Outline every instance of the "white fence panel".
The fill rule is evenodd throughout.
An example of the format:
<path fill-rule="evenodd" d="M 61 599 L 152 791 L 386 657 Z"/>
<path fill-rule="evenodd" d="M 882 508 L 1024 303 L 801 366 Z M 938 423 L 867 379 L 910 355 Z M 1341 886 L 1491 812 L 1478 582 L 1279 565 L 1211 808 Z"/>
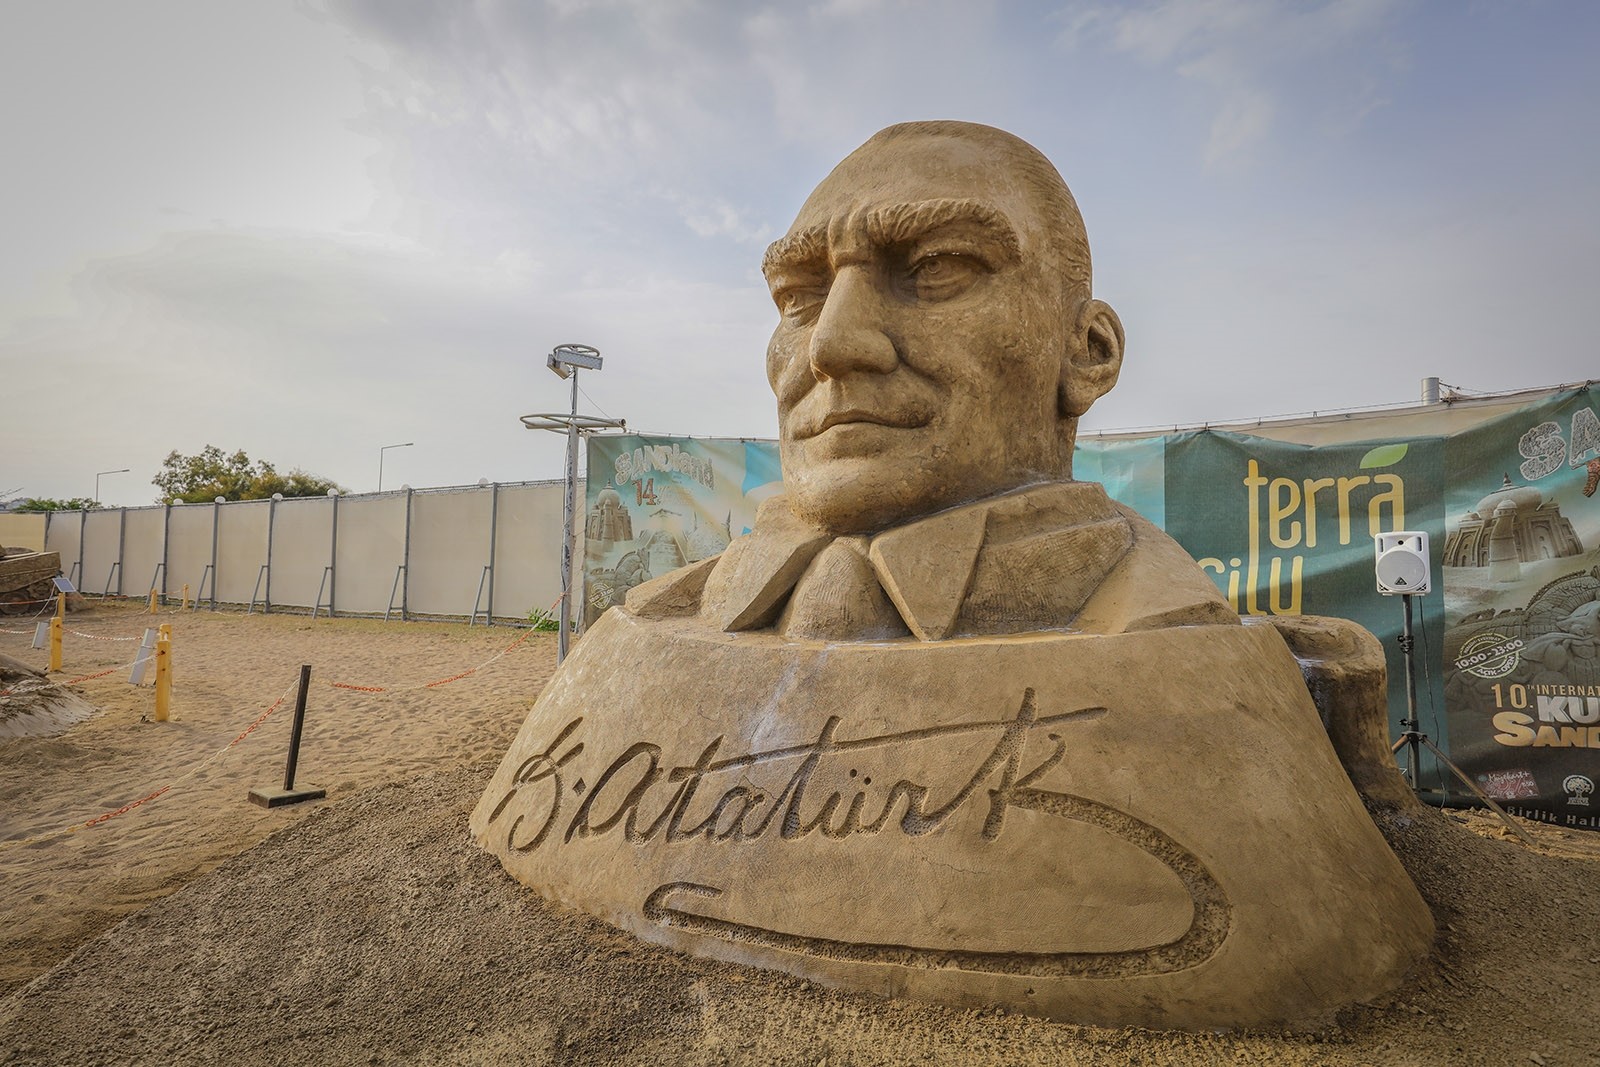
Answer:
<path fill-rule="evenodd" d="M 120 508 L 85 511 L 83 538 L 81 579 L 77 584 L 80 590 L 94 594 L 114 593 L 118 592 L 118 581 L 113 572 L 120 556 L 123 512 Z"/>
<path fill-rule="evenodd" d="M 63 574 L 72 575 L 79 558 L 84 515 L 79 512 L 56 512 L 49 515 L 45 538 L 45 550 L 59 552 Z"/>
<path fill-rule="evenodd" d="M 336 607 L 339 612 L 382 614 L 387 608 L 397 569 L 403 563 L 405 547 L 407 492 L 397 492 L 350 498 L 340 503 L 336 572 Z M 400 598 L 397 592 L 394 603 L 398 614 Z"/>
<path fill-rule="evenodd" d="M 323 585 L 325 568 L 332 563 L 334 500 L 328 497 L 289 498 L 277 503 L 273 513 L 270 580 L 272 605 L 313 609 L 320 590 L 325 604 L 329 593 Z M 340 501 L 339 519 L 342 528 L 345 522 L 346 502 Z"/>
<path fill-rule="evenodd" d="M 563 522 L 564 485 L 561 481 L 501 487 L 497 511 L 494 610 L 497 617 L 525 620 L 532 609 L 549 610 L 561 593 L 560 559 Z"/>
<path fill-rule="evenodd" d="M 216 505 L 190 504 L 175 504 L 168 519 L 167 584 L 169 595 L 181 597 L 183 584 L 189 584 L 191 598 L 198 599 L 202 594 L 201 584 L 208 566 L 212 561 L 213 526 L 217 513 Z M 205 596 L 209 599 L 211 594 L 210 581 L 206 580 Z"/>
<path fill-rule="evenodd" d="M 458 490 L 414 492 L 412 504 L 411 564 L 409 570 L 409 610 L 414 613 L 464 616 L 472 613 L 483 569 L 489 562 L 490 515 L 493 487 Z"/>
<path fill-rule="evenodd" d="M 52 513 L 14 513 L 0 513 L 0 546 L 16 549 L 21 548 L 33 551 L 46 550 L 46 529 Z M 75 513 L 58 513 L 70 517 L 74 525 L 77 520 Z M 47 550 L 58 551 L 52 547 Z"/>
<path fill-rule="evenodd" d="M 156 581 L 155 588 L 160 589 L 160 579 L 156 576 L 162 562 L 166 506 L 162 505 L 125 510 L 125 519 L 121 591 L 130 596 L 138 597 L 147 596 L 152 587 L 152 578 Z"/>
<path fill-rule="evenodd" d="M 255 589 L 261 566 L 266 562 L 269 501 L 243 501 L 219 505 L 218 541 L 216 575 L 216 598 L 219 602 L 248 604 Z"/>

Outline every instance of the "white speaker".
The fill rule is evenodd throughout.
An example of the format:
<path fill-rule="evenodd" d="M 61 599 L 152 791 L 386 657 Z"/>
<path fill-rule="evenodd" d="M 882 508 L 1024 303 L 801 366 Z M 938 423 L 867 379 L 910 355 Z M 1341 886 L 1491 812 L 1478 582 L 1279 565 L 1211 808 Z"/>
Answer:
<path fill-rule="evenodd" d="M 1425 594 L 1431 590 L 1431 571 L 1429 559 L 1429 536 L 1424 531 L 1400 531 L 1375 535 L 1375 566 L 1377 589 L 1382 595 L 1413 594 Z"/>

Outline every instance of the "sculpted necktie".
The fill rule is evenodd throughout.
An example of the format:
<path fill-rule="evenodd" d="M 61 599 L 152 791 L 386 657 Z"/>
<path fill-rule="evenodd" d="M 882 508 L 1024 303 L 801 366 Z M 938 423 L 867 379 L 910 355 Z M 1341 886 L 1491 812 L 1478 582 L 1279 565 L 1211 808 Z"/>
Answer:
<path fill-rule="evenodd" d="M 840 537 L 831 542 L 815 557 L 798 582 L 776 626 L 785 637 L 818 640 L 876 640 L 910 636 L 910 632 L 879 581 L 867 554 L 869 541 L 863 537 Z"/>

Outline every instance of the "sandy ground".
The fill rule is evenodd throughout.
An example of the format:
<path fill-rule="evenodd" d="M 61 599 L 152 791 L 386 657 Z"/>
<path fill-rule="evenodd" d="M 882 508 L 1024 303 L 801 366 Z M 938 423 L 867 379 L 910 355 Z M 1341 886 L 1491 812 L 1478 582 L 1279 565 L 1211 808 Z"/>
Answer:
<path fill-rule="evenodd" d="M 1530 849 L 1485 816 L 1431 812 L 1378 820 L 1435 911 L 1441 934 L 1432 958 L 1395 994 L 1343 1013 L 1337 1026 L 1313 1035 L 1156 1033 L 1069 1026 L 995 1012 L 964 1012 L 820 988 L 785 976 L 678 956 L 546 903 L 518 886 L 466 836 L 466 816 L 554 662 L 553 636 L 536 634 L 487 664 L 523 633 L 498 627 L 174 613 L 174 722 L 149 723 L 153 693 L 127 685 L 126 670 L 76 686 L 102 712 L 54 737 L 0 740 L 0 1064 L 807 1064 L 1583 1064 L 1600 1063 L 1600 835 L 1521 823 L 1536 840 Z M 249 787 L 280 784 L 292 705 L 287 700 L 241 741 L 232 741 L 290 688 L 303 661 L 314 667 L 299 781 L 329 788 L 328 800 L 269 812 L 246 802 Z M 73 678 L 132 660 L 134 644 L 68 634 L 66 675 Z M 136 635 L 149 620 L 124 605 L 70 618 L 69 628 L 104 638 Z M 27 636 L 0 633 L 0 653 L 43 667 Z M 81 825 L 171 785 L 155 799 L 89 827 Z M 473 674 L 432 688 L 415 688 L 482 664 Z M 332 681 L 391 688 L 381 693 L 330 687 Z"/>

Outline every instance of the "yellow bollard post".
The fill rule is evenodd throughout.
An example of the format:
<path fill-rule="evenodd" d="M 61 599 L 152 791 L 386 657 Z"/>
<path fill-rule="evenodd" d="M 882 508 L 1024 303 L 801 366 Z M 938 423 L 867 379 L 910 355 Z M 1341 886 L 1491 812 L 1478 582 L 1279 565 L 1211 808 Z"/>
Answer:
<path fill-rule="evenodd" d="M 62 649 L 63 624 L 60 617 L 51 619 L 50 630 L 50 664 L 49 669 L 52 673 L 61 671 L 63 662 Z"/>
<path fill-rule="evenodd" d="M 156 642 L 155 657 L 155 707 L 154 720 L 160 722 L 169 721 L 171 694 L 171 654 L 170 625 L 162 625 Z"/>
<path fill-rule="evenodd" d="M 182 587 L 182 610 L 186 612 L 189 608 L 189 583 L 184 583 Z"/>
<path fill-rule="evenodd" d="M 66 594 L 63 592 L 58 592 L 55 616 L 57 619 L 64 618 L 65 612 L 65 598 Z"/>
<path fill-rule="evenodd" d="M 157 590 L 152 589 L 149 594 L 148 613 L 153 615 L 158 613 L 157 604 L 157 599 L 158 595 Z"/>

